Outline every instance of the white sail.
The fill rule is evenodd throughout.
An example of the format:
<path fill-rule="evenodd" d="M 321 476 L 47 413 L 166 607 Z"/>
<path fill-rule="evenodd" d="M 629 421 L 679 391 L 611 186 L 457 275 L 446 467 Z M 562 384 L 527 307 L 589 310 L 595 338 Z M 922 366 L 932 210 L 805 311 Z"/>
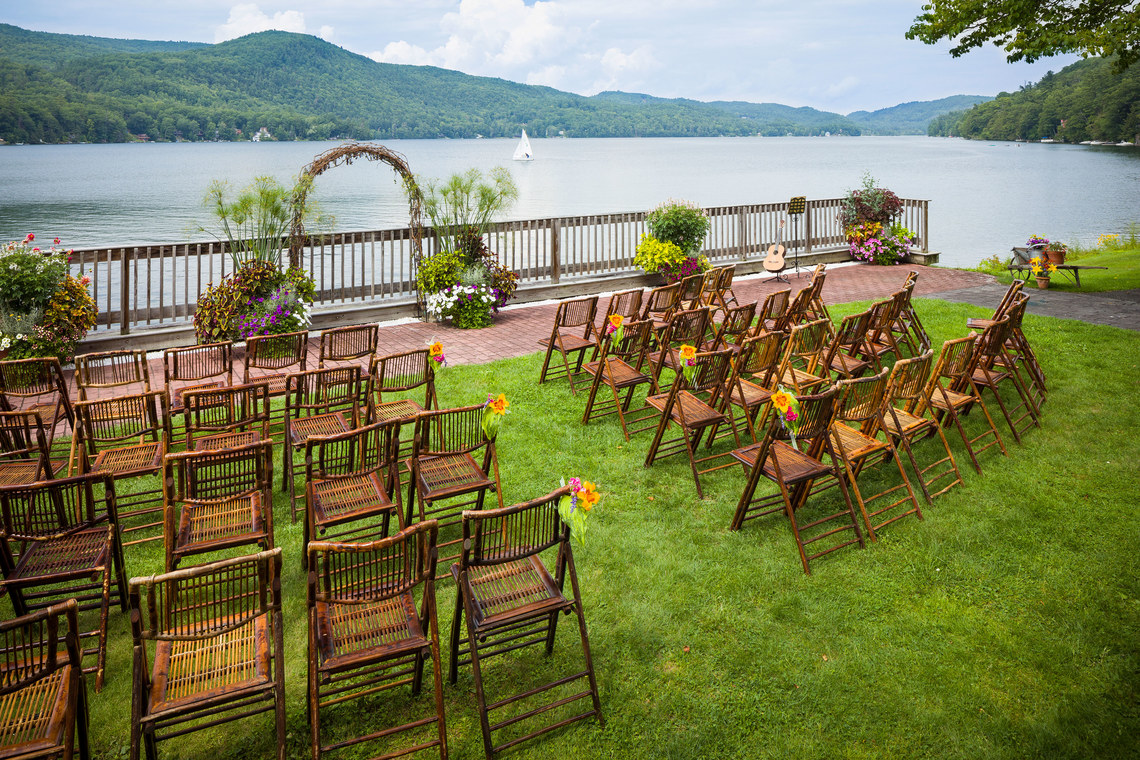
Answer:
<path fill-rule="evenodd" d="M 534 158 L 529 140 L 523 128 L 520 141 L 517 146 L 513 155 L 513 160 L 524 161 L 530 161 Z"/>

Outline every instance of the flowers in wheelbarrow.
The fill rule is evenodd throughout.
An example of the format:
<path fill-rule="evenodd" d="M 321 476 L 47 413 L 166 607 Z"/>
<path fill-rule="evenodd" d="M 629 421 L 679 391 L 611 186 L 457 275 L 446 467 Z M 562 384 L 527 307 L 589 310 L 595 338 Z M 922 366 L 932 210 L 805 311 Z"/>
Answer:
<path fill-rule="evenodd" d="M 792 446 L 797 448 L 796 436 L 800 428 L 800 420 L 799 415 L 800 407 L 798 399 L 781 385 L 771 399 L 771 403 L 776 412 L 781 425 L 789 434 Z"/>
<path fill-rule="evenodd" d="M 1041 257 L 1035 257 L 1029 260 L 1032 267 L 1032 273 L 1035 275 L 1041 275 L 1044 270 L 1045 274 L 1043 276 L 1047 277 L 1058 270 L 1056 265 Z"/>
<path fill-rule="evenodd" d="M 429 357 L 435 362 L 441 366 L 447 366 L 447 363 L 442 344 L 440 341 L 433 339 L 428 345 Z"/>
<path fill-rule="evenodd" d="M 570 527 L 572 537 L 579 545 L 583 544 L 587 526 L 587 517 L 600 500 L 600 496 L 594 483 L 588 481 L 584 481 L 577 477 L 571 477 L 569 481 L 570 493 L 559 500 L 558 508 L 562 521 Z M 562 485 L 567 485 L 563 480 Z"/>
<path fill-rule="evenodd" d="M 482 429 L 488 440 L 494 440 L 498 434 L 504 416 L 510 413 L 509 404 L 504 394 L 500 394 L 497 398 L 489 395 L 484 410 L 482 421 Z"/>

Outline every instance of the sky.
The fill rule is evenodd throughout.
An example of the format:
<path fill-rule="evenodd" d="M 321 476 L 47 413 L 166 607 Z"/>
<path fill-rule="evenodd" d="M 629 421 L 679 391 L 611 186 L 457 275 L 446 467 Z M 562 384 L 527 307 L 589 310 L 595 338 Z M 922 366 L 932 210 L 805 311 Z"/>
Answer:
<path fill-rule="evenodd" d="M 912 22 L 922 11 L 923 0 L 371 0 L 285 0 L 236 3 L 231 0 L 151 1 L 52 0 L 48 2 L 0 1 L 0 21 L 36 31 L 134 39 L 218 42 L 269 28 L 305 33 L 382 62 L 435 66 L 588 95 L 607 90 L 646 93 L 657 97 L 768 102 L 846 113 L 959 94 L 990 95 L 1013 90 L 1080 59 L 1070 54 L 1032 63 L 1007 64 L 1004 51 L 990 45 L 953 59 L 947 42 L 932 46 L 904 38 Z"/>

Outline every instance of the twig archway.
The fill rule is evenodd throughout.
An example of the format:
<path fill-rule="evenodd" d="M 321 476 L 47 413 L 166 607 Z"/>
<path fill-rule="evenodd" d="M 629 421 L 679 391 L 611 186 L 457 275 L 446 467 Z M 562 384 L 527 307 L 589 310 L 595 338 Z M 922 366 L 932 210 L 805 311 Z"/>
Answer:
<path fill-rule="evenodd" d="M 411 237 L 414 267 L 417 272 L 421 262 L 423 230 L 421 219 L 422 203 L 422 194 L 404 156 L 377 144 L 346 142 L 319 155 L 302 170 L 302 179 L 314 179 L 328 169 L 341 165 L 348 165 L 358 158 L 387 163 L 403 180 L 409 202 Z M 289 252 L 290 266 L 299 268 L 301 264 L 301 252 L 307 241 L 303 218 L 306 197 L 312 182 L 298 182 L 297 193 L 293 200 L 293 214 L 290 230 L 290 245 Z"/>

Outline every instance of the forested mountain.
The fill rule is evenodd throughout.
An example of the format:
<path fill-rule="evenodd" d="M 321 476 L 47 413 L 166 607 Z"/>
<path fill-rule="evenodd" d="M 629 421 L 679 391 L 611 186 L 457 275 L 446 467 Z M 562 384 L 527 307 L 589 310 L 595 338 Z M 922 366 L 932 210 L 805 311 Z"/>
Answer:
<path fill-rule="evenodd" d="M 1015 93 L 1002 92 L 992 101 L 980 104 L 960 114 L 950 114 L 931 122 L 928 134 L 994 140 L 1029 140 L 1052 139 L 1073 143 L 1086 141 L 1133 142 L 1140 136 L 1140 65 L 1134 65 L 1120 74 L 1112 71 L 1112 60 L 1095 58 L 1074 63 L 1057 73 L 1049 72 L 1038 83 L 1025 86 Z"/>
<path fill-rule="evenodd" d="M 749 133 L 768 136 L 791 135 L 822 135 L 829 132 L 835 134 L 858 135 L 860 131 L 858 126 L 840 114 L 822 111 L 808 107 L 797 108 L 773 103 L 753 103 L 737 101 L 723 101 L 703 102 L 686 99 L 666 99 L 638 93 L 606 91 L 590 98 L 646 108 L 661 107 L 675 107 L 705 111 L 712 109 L 726 113 L 752 126 Z"/>
<path fill-rule="evenodd" d="M 970 95 L 958 95 L 931 101 L 908 102 L 891 107 L 870 112 L 866 111 L 857 111 L 847 114 L 847 118 L 860 128 L 864 134 L 887 135 L 916 134 L 926 134 L 931 121 L 949 112 L 960 111 L 976 104 L 992 100 L 992 96 Z"/>

